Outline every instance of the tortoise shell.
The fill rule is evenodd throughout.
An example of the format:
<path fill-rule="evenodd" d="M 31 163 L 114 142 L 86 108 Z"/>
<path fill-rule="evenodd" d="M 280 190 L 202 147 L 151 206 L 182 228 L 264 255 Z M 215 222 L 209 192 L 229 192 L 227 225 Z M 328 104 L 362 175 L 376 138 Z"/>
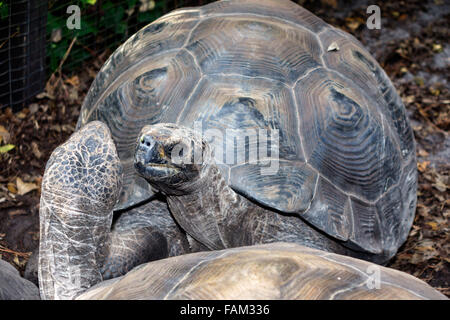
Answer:
<path fill-rule="evenodd" d="M 219 300 L 278 299 L 292 300 L 297 299 L 373 300 L 398 299 L 439 299 L 446 300 L 445 296 L 422 281 L 408 274 L 396 270 L 383 267 L 361 260 L 305 247 L 297 244 L 279 243 L 269 244 L 189 254 L 151 262 L 137 267 L 124 276 L 100 283 L 80 295 L 76 299 L 145 299 Z"/>
<path fill-rule="evenodd" d="M 39 289 L 35 284 L 20 276 L 19 271 L 12 265 L 5 261 L 0 258 L 0 300 L 40 300 Z"/>
<path fill-rule="evenodd" d="M 415 210 L 417 177 L 414 138 L 401 100 L 391 82 L 381 67 L 354 37 L 329 25 L 303 8 L 289 1 L 259 0 L 233 0 L 216 2 L 202 7 L 177 10 L 160 18 L 138 32 L 115 51 L 98 74 L 84 102 L 77 128 L 93 120 L 101 120 L 109 126 L 124 167 L 124 184 L 118 209 L 127 207 L 149 198 L 152 194 L 149 184 L 134 172 L 133 157 L 137 136 L 144 125 L 161 122 L 176 123 L 194 128 L 200 124 L 203 131 L 226 132 L 222 137 L 218 134 L 210 139 L 218 165 L 224 177 L 235 191 L 264 206 L 281 212 L 297 214 L 316 227 L 356 249 L 372 253 L 393 252 L 404 242 L 411 226 Z M 273 150 L 254 162 L 248 161 L 250 150 L 258 147 L 258 142 L 251 138 L 235 145 L 232 156 L 236 161 L 225 161 L 227 151 L 223 147 L 224 141 L 234 146 L 234 139 L 245 130 L 266 129 Z M 261 174 L 260 170 L 270 159 L 278 161 L 275 174 Z"/>

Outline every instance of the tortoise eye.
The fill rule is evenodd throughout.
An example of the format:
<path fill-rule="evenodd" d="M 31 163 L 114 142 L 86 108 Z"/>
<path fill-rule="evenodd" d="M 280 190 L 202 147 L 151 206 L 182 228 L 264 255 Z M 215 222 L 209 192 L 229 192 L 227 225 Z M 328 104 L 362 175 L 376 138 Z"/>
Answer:
<path fill-rule="evenodd" d="M 140 139 L 140 142 L 143 143 L 144 142 L 144 138 L 143 135 Z"/>

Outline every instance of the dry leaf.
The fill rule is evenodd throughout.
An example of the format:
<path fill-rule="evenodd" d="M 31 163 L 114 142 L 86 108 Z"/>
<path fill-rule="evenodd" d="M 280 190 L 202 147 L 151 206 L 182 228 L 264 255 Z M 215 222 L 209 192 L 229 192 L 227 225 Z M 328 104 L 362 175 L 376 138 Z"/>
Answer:
<path fill-rule="evenodd" d="M 417 167 L 420 172 L 425 172 L 427 168 L 430 163 L 430 161 L 422 161 L 424 162 L 419 162 L 417 163 Z"/>
<path fill-rule="evenodd" d="M 23 182 L 19 177 L 16 180 L 17 189 L 18 189 L 17 193 L 20 195 L 24 195 L 27 193 L 32 191 L 38 189 L 38 186 L 34 183 L 27 183 Z"/>
<path fill-rule="evenodd" d="M 441 44 L 436 43 L 432 45 L 433 48 L 431 49 L 435 52 L 439 53 L 443 51 L 443 48 Z"/>
<path fill-rule="evenodd" d="M 9 142 L 10 136 L 9 132 L 8 132 L 4 126 L 0 125 L 0 143 L 4 143 L 7 144 Z"/>
<path fill-rule="evenodd" d="M 42 155 L 38 147 L 37 143 L 33 141 L 31 144 L 32 151 L 36 158 L 40 159 Z"/>
<path fill-rule="evenodd" d="M 333 51 L 339 51 L 339 48 L 336 42 L 332 42 L 334 43 L 331 43 L 327 49 L 328 52 Z"/>
<path fill-rule="evenodd" d="M 18 255 L 14 255 L 13 262 L 17 265 L 19 266 L 20 265 L 20 261 L 19 260 Z"/>
<path fill-rule="evenodd" d="M 429 154 L 426 150 L 422 149 L 421 148 L 418 152 L 418 155 L 422 157 L 428 157 L 429 155 Z"/>
<path fill-rule="evenodd" d="M 402 99 L 405 105 L 406 104 L 410 104 L 414 102 L 415 100 L 415 96 L 413 95 L 408 95 L 410 96 L 402 97 Z"/>
<path fill-rule="evenodd" d="M 25 112 L 21 111 L 20 112 L 16 114 L 16 117 L 22 120 L 26 118 L 27 114 Z"/>
<path fill-rule="evenodd" d="M 358 17 L 356 18 L 346 18 L 346 24 L 348 28 L 352 31 L 354 31 L 362 24 L 366 22 L 362 19 Z"/>
<path fill-rule="evenodd" d="M 11 217 L 19 215 L 24 215 L 28 213 L 25 210 L 21 209 L 16 209 L 18 210 L 13 210 L 8 212 L 8 215 Z"/>
<path fill-rule="evenodd" d="M 11 182 L 7 184 L 7 187 L 9 191 L 10 192 L 14 194 L 18 193 L 17 192 L 17 189 L 14 183 Z"/>
<path fill-rule="evenodd" d="M 434 232 L 435 231 L 438 230 L 438 226 L 436 222 L 427 222 L 426 224 L 430 226 Z"/>
<path fill-rule="evenodd" d="M 436 183 L 432 184 L 434 188 L 435 187 L 438 190 L 442 192 L 445 192 L 447 188 L 447 185 L 442 181 L 438 179 L 436 179 Z"/>
<path fill-rule="evenodd" d="M 80 83 L 79 77 L 76 75 L 74 75 L 74 76 L 65 80 L 65 82 L 73 86 L 74 87 L 78 87 Z"/>

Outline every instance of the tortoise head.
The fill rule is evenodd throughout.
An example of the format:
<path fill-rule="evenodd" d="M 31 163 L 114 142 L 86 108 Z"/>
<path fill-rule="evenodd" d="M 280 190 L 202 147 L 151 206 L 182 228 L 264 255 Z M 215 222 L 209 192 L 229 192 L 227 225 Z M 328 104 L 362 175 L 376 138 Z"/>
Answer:
<path fill-rule="evenodd" d="M 183 194 L 192 190 L 202 181 L 203 173 L 211 162 L 211 155 L 208 143 L 203 139 L 201 135 L 191 129 L 171 123 L 160 123 L 153 125 L 144 127 L 139 134 L 135 152 L 134 163 L 135 168 L 139 174 L 145 178 L 152 186 L 166 194 Z"/>

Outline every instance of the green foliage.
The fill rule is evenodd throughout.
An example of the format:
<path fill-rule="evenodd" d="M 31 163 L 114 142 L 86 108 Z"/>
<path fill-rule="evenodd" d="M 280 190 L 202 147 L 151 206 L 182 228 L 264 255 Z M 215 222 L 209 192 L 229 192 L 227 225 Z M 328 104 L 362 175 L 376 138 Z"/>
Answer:
<path fill-rule="evenodd" d="M 9 8 L 7 4 L 3 1 L 0 1 L 0 19 L 4 19 L 8 17 L 9 12 Z"/>
<path fill-rule="evenodd" d="M 66 24 L 67 18 L 71 15 L 66 13 L 66 10 L 69 5 L 67 1 L 55 0 L 53 1 L 49 0 L 49 5 L 47 21 L 47 34 L 60 33 L 61 37 L 54 37 L 57 39 L 50 39 L 48 46 L 47 53 L 51 71 L 56 69 L 67 50 L 73 38 L 77 36 L 77 41 L 70 53 L 69 58 L 65 64 L 66 70 L 70 71 L 81 64 L 80 62 L 91 57 L 91 53 L 97 50 L 97 54 L 110 47 L 112 51 L 133 33 L 140 28 L 156 19 L 163 14 L 164 4 L 164 0 L 155 0 L 155 6 L 149 6 L 150 0 L 106 0 L 102 1 L 92 0 L 85 0 L 71 1 L 70 4 L 74 4 L 79 6 L 81 10 L 81 30 L 75 29 L 71 30 L 67 28 Z"/>

